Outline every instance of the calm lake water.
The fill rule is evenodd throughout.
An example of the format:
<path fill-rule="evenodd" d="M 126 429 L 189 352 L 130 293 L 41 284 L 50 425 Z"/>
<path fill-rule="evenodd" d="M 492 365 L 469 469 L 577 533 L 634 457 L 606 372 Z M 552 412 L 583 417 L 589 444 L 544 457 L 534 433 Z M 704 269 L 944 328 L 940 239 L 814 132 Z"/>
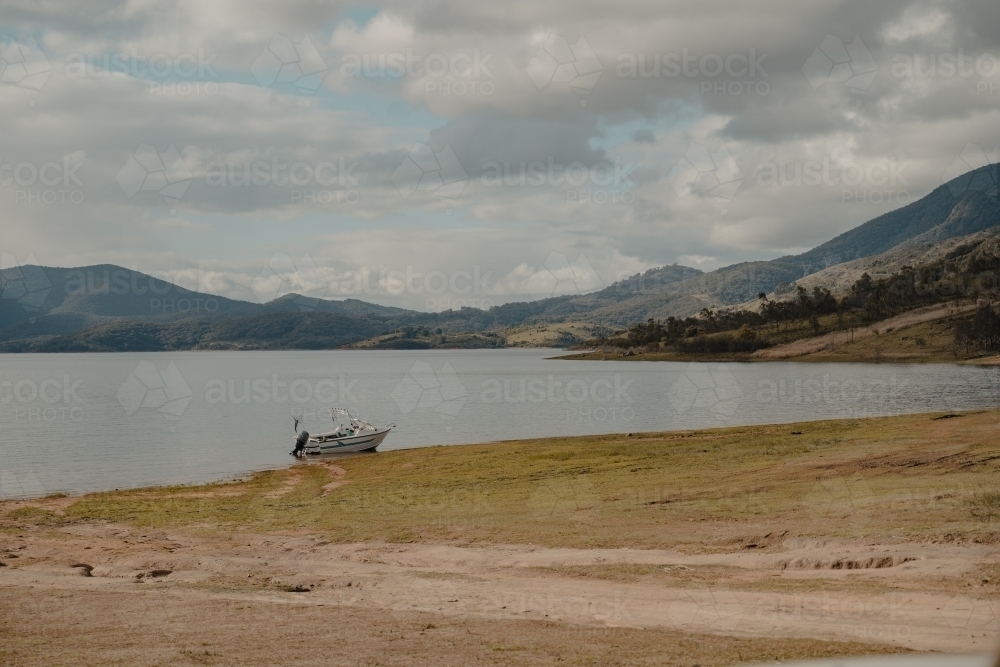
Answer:
<path fill-rule="evenodd" d="M 294 416 L 300 416 L 311 433 L 329 429 L 329 407 L 345 407 L 370 422 L 397 424 L 380 450 L 534 437 L 681 429 L 984 408 L 1000 405 L 1000 369 L 945 365 L 738 363 L 723 364 L 549 360 L 556 350 L 414 351 L 214 352 L 33 355 L 0 355 L 0 497 L 211 481 L 258 469 L 290 464 Z"/>

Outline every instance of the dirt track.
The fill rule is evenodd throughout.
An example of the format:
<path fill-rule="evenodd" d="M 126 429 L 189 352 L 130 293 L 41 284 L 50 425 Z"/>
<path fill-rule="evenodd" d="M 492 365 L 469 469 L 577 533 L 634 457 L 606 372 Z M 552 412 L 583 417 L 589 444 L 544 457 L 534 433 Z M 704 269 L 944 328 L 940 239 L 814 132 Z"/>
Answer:
<path fill-rule="evenodd" d="M 234 534 L 224 538 L 200 536 L 192 532 L 141 531 L 117 525 L 75 525 L 38 535 L 4 539 L 8 567 L 0 568 L 0 587 L 16 613 L 47 605 L 51 613 L 14 614 L 7 623 L 29 623 L 56 636 L 58 626 L 91 618 L 103 607 L 131 606 L 137 624 L 147 619 L 170 624 L 195 609 L 221 604 L 253 610 L 254 618 L 287 624 L 289 606 L 370 616 L 369 612 L 438 617 L 462 622 L 544 620 L 577 629 L 640 628 L 746 637 L 779 637 L 884 643 L 924 651 L 990 651 L 997 642 L 998 606 L 971 589 L 964 595 L 934 585 L 935 577 L 958 575 L 1000 557 L 999 547 L 907 543 L 883 544 L 776 539 L 762 549 L 725 554 L 693 555 L 657 550 L 362 544 L 336 545 L 311 536 Z M 614 575 L 639 565 L 647 576 L 638 579 Z M 597 576 L 587 576 L 587 568 L 596 568 Z"/>
<path fill-rule="evenodd" d="M 647 435 L 642 438 L 555 440 L 416 450 L 303 464 L 228 483 L 0 503 L 0 665 L 321 664 L 584 664 L 714 666 L 893 651 L 989 652 L 997 645 L 1000 625 L 1000 494 L 996 494 L 998 410 L 974 412 Z M 539 486 L 584 477 L 587 491 L 539 510 Z M 469 503 L 455 492 L 472 488 L 478 493 Z"/>

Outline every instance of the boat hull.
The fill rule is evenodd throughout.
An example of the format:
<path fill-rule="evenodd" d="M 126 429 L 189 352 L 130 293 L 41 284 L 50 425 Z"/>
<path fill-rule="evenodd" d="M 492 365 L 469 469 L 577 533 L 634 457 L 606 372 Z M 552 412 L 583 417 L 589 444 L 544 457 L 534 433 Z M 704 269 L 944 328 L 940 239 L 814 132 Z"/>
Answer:
<path fill-rule="evenodd" d="M 320 434 L 310 438 L 305 447 L 305 454 L 314 455 L 341 452 L 354 452 L 371 451 L 377 448 L 388 434 L 391 428 L 386 428 L 373 431 L 365 432 L 351 436 L 337 438 L 330 434 Z"/>

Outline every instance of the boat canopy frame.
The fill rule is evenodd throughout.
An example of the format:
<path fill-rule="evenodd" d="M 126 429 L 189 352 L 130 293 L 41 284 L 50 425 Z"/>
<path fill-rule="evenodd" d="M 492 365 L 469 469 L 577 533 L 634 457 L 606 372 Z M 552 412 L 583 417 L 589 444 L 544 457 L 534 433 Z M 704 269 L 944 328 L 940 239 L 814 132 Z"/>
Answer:
<path fill-rule="evenodd" d="M 331 420 L 338 424 L 342 423 L 336 418 L 336 415 L 345 415 L 351 424 L 360 426 L 364 430 L 370 430 L 377 431 L 381 429 L 364 420 L 355 417 L 345 408 L 331 408 Z M 391 428 L 395 427 L 395 424 L 387 424 L 385 428 Z"/>

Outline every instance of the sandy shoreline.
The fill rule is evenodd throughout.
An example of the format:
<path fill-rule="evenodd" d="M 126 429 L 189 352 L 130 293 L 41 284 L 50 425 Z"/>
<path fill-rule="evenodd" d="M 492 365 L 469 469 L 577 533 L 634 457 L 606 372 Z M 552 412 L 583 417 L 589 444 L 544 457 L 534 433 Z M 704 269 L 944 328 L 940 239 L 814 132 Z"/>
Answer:
<path fill-rule="evenodd" d="M 483 486 L 480 497 L 452 494 L 449 501 L 417 506 L 414 518 L 385 517 L 415 528 L 402 542 L 387 527 L 365 539 L 348 539 L 344 528 L 325 527 L 306 507 L 338 512 L 370 482 L 393 489 L 387 470 L 401 469 L 410 494 L 391 491 L 367 501 L 372 514 L 405 512 L 423 493 L 413 484 L 452 484 L 451 464 L 521 444 L 432 449 L 294 466 L 235 483 L 0 503 L 0 594 L 7 602 L 0 617 L 2 664 L 30 665 L 69 661 L 79 664 L 275 664 L 547 664 L 569 659 L 586 664 L 738 664 L 744 661 L 906 650 L 985 653 L 996 648 L 1000 623 L 997 589 L 1000 520 L 963 519 L 968 501 L 933 488 L 930 496 L 907 495 L 903 501 L 926 505 L 917 531 L 898 518 L 883 527 L 883 518 L 909 516 L 906 505 L 889 500 L 875 481 L 843 487 L 827 482 L 827 506 L 795 519 L 802 500 L 784 501 L 773 479 L 793 479 L 792 468 L 831 470 L 851 461 L 872 461 L 835 480 L 858 480 L 859 471 L 909 475 L 908 489 L 926 485 L 913 471 L 928 466 L 938 485 L 952 474 L 962 494 L 981 487 L 968 476 L 971 466 L 994 480 L 1000 448 L 975 434 L 994 435 L 1000 413 L 990 412 L 934 422 L 924 415 L 869 422 L 898 432 L 903 457 L 854 444 L 763 465 L 753 483 L 770 486 L 764 495 L 744 505 L 704 504 L 694 478 L 668 492 L 623 504 L 621 491 L 606 491 L 600 472 L 591 467 L 586 487 L 571 481 L 541 513 L 538 494 L 530 495 L 527 519 L 504 525 L 501 515 L 523 509 L 525 494 L 512 490 L 513 506 Z M 748 433 L 731 429 L 660 437 L 685 446 Z M 662 534 L 657 543 L 640 542 L 625 529 L 640 511 L 651 531 Z M 99 519 L 93 507 L 112 506 L 164 513 Z M 241 508 L 261 512 L 220 525 L 209 509 L 235 514 Z M 616 545 L 589 544 L 603 529 L 622 538 Z M 470 538 L 491 516 L 493 539 Z M 914 440 L 913 425 L 926 435 L 927 447 Z M 551 447 L 580 447 L 576 439 L 564 439 Z M 685 511 L 681 507 L 686 486 L 694 499 Z M 944 434 L 953 441 L 950 452 L 939 449 Z M 513 477 L 496 487 L 507 491 L 518 483 Z M 940 516 L 926 509 L 938 498 Z M 815 506 L 814 489 L 801 496 Z M 860 434 L 873 428 L 853 421 Z M 449 646 L 449 659 L 436 659 Z"/>
<path fill-rule="evenodd" d="M 945 569 L 953 574 L 968 571 L 973 563 L 1000 559 L 1000 547 L 912 544 L 863 544 L 847 541 L 800 541 L 770 552 L 691 555 L 661 550 L 607 549 L 555 549 L 525 546 L 469 547 L 367 543 L 336 545 L 315 537 L 229 535 L 222 540 L 173 531 L 141 531 L 108 524 L 58 532 L 51 536 L 24 536 L 14 550 L 26 563 L 3 571 L 2 588 L 131 595 L 142 589 L 183 601 L 230 601 L 271 608 L 277 614 L 285 604 L 357 608 L 389 612 L 420 612 L 459 618 L 548 620 L 580 627 L 649 628 L 744 637 L 762 636 L 885 643 L 918 651 L 985 652 L 995 648 L 997 604 L 922 586 L 920 581 Z M 679 581 L 664 586 L 572 576 L 560 567 L 644 565 L 680 573 L 713 566 L 726 570 L 718 585 Z M 799 592 L 762 592 L 751 584 L 764 580 L 773 587 L 776 580 L 801 584 Z"/>

